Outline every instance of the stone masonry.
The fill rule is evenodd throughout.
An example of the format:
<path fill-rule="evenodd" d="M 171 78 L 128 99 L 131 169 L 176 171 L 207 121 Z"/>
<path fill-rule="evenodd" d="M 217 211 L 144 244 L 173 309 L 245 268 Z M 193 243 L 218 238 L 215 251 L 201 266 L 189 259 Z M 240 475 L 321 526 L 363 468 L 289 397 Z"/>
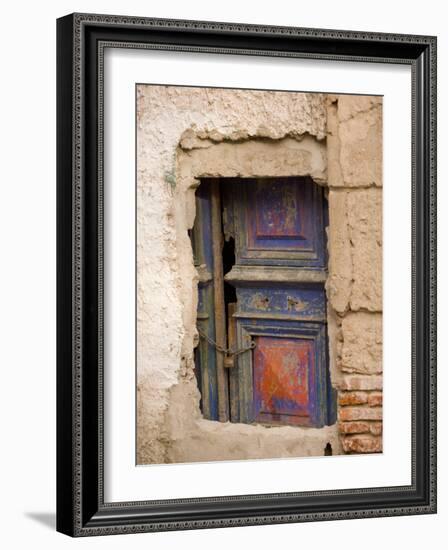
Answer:
<path fill-rule="evenodd" d="M 329 96 L 327 100 L 327 131 L 329 210 L 329 277 L 327 283 L 327 294 L 329 303 L 336 313 L 332 318 L 336 325 L 336 374 L 333 378 L 333 384 L 338 390 L 338 419 L 343 451 L 349 453 L 363 453 L 380 452 L 382 448 L 382 141 L 382 98 L 355 96 Z"/>

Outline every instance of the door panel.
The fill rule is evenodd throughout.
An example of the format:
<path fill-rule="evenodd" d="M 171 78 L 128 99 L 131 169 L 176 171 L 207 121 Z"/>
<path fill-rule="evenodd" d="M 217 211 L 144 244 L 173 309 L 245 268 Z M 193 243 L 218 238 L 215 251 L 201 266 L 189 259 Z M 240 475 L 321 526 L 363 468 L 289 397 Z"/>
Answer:
<path fill-rule="evenodd" d="M 281 422 L 285 420 L 290 421 L 291 417 L 286 419 L 283 416 L 296 417 L 297 423 L 309 423 L 309 377 L 314 377 L 315 365 L 315 352 L 313 340 L 269 337 L 257 337 L 253 360 L 254 364 L 254 409 L 256 421 Z"/>
<path fill-rule="evenodd" d="M 237 368 L 231 369 L 230 373 L 238 387 L 239 411 L 231 411 L 233 421 L 249 423 L 256 422 L 320 427 L 327 423 L 327 388 L 326 371 L 327 357 L 325 324 L 318 323 L 246 317 L 242 311 L 235 314 L 239 342 L 246 346 L 252 341 L 255 343 L 255 351 L 238 356 Z"/>
<path fill-rule="evenodd" d="M 243 265 L 284 265 L 314 268 L 325 268 L 324 236 L 322 232 L 323 216 L 322 189 L 306 178 L 302 178 L 299 186 L 296 178 L 279 178 L 244 181 L 234 191 L 234 222 L 235 226 L 237 263 Z"/>
<path fill-rule="evenodd" d="M 256 284 L 252 283 L 237 288 L 238 311 L 243 312 L 248 316 L 252 315 L 261 318 L 267 317 L 276 319 L 283 318 L 326 322 L 326 312 L 325 293 L 322 285 L 312 284 L 299 284 L 295 285 L 265 282 Z"/>

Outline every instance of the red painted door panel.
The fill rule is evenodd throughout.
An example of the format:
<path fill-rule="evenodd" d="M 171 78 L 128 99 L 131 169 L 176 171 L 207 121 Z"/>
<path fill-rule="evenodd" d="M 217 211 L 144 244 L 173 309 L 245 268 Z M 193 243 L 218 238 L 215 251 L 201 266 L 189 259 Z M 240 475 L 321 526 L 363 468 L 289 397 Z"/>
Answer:
<path fill-rule="evenodd" d="M 254 353 L 254 390 L 255 420 L 260 422 L 279 423 L 288 423 L 306 425 L 310 424 L 309 398 L 310 394 L 309 389 L 315 382 L 308 379 L 314 377 L 315 348 L 313 340 L 293 338 L 282 338 L 262 336 L 256 338 L 256 347 Z"/>

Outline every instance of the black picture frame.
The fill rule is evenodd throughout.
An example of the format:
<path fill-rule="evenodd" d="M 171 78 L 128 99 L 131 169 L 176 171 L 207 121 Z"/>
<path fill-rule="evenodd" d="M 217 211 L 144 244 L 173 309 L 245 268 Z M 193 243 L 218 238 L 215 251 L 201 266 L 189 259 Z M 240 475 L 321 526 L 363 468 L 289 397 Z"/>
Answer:
<path fill-rule="evenodd" d="M 436 513 L 436 37 L 222 23 L 84 14 L 72 14 L 57 20 L 57 328 L 57 530 L 70 536 L 81 536 L 278 523 Z M 103 401 L 103 270 L 102 103 L 102 56 L 107 43 L 114 43 L 120 47 L 139 48 L 142 44 L 163 49 L 276 56 L 408 64 L 412 69 L 412 168 L 412 484 L 408 486 L 240 496 L 150 501 L 111 503 L 104 502 L 103 487 L 102 405 Z"/>

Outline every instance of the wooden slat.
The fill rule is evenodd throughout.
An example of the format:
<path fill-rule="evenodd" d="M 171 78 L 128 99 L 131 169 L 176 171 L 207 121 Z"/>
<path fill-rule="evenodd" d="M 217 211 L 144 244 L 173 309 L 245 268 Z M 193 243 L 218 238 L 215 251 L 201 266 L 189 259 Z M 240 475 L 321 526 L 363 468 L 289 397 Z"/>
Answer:
<path fill-rule="evenodd" d="M 231 421 L 239 420 L 239 406 L 238 383 L 238 356 L 233 356 L 232 361 L 231 370 L 229 374 L 230 402 L 230 417 Z M 238 345 L 237 338 L 237 332 L 236 319 L 235 315 L 237 310 L 237 303 L 229 303 L 227 308 L 228 314 L 228 338 L 229 348 L 235 349 Z"/>
<path fill-rule="evenodd" d="M 235 349 L 237 345 L 236 328 L 236 320 L 234 316 L 236 309 L 236 303 L 229 303 L 227 307 L 228 315 L 227 314 L 228 324 L 228 349 Z M 236 357 L 233 355 L 225 358 L 225 364 L 226 368 L 231 368 L 235 366 L 235 361 Z"/>
<path fill-rule="evenodd" d="M 221 200 L 220 195 L 219 180 L 215 180 L 211 182 L 211 210 L 212 232 L 211 238 L 212 242 L 213 262 L 214 295 L 215 323 L 215 331 L 216 341 L 219 346 L 227 347 L 224 290 L 224 285 L 222 251 L 223 244 L 221 210 Z M 217 379 L 218 385 L 218 410 L 219 420 L 223 422 L 228 421 L 229 417 L 228 386 L 228 375 L 224 366 L 224 355 L 216 350 Z"/>

